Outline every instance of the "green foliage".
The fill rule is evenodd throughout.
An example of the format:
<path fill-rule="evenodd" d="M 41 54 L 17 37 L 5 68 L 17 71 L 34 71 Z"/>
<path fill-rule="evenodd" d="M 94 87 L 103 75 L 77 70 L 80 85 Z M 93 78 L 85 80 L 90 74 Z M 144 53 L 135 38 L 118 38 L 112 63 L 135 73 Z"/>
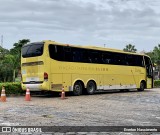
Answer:
<path fill-rule="evenodd" d="M 0 83 L 0 93 L 2 89 L 2 86 L 6 87 L 5 88 L 6 95 L 13 95 L 11 94 L 18 95 L 25 93 L 24 92 L 21 88 L 21 83 L 19 82 L 9 82 L 5 83 Z"/>
<path fill-rule="evenodd" d="M 15 82 L 21 82 L 21 77 L 17 77 L 16 79 L 15 77 Z"/>
<path fill-rule="evenodd" d="M 14 55 L 20 55 L 21 51 L 21 49 L 23 46 L 24 45 L 28 43 L 29 42 L 31 41 L 28 39 L 21 39 L 23 40 L 19 40 L 16 44 L 15 42 L 14 45 L 12 46 L 14 46 L 10 51 L 11 54 Z"/>
<path fill-rule="evenodd" d="M 21 49 L 23 45 L 24 45 L 31 41 L 28 39 L 23 39 L 21 40 L 20 40 L 16 43 L 14 43 L 13 48 L 9 50 L 6 49 L 0 46 L 0 82 L 11 82 L 13 81 L 14 83 L 16 76 L 17 78 L 18 73 L 20 70 L 20 65 L 21 53 Z"/>
<path fill-rule="evenodd" d="M 154 47 L 153 51 L 151 51 L 147 53 L 146 54 L 150 56 L 152 60 L 152 62 L 153 62 L 155 66 L 155 70 L 156 72 L 160 72 L 160 44 L 158 44 L 158 45 Z"/>
<path fill-rule="evenodd" d="M 160 87 L 160 80 L 154 80 L 154 87 Z"/>
<path fill-rule="evenodd" d="M 155 46 L 153 50 L 153 57 L 155 61 L 156 64 L 160 65 L 160 44 L 157 45 L 159 46 Z"/>
<path fill-rule="evenodd" d="M 158 45 L 154 47 L 153 51 L 147 52 L 146 54 L 150 56 L 152 60 L 152 62 L 158 64 L 156 65 L 160 65 L 160 44 L 158 44 Z"/>
<path fill-rule="evenodd" d="M 130 52 L 134 52 L 134 54 L 137 50 L 134 45 L 130 44 L 126 45 L 126 46 L 123 50 L 123 51 Z"/>
<path fill-rule="evenodd" d="M 5 55 L 9 53 L 9 50 L 6 49 L 0 46 L 0 60 L 3 60 L 5 56 Z"/>
<path fill-rule="evenodd" d="M 16 44 L 15 42 L 13 46 L 15 46 L 11 49 L 10 50 L 10 54 L 14 56 L 15 62 L 16 60 L 15 67 L 16 69 L 20 68 L 20 64 L 21 54 L 21 48 L 26 44 L 31 41 L 28 39 L 21 39 L 23 40 L 19 40 Z"/>
<path fill-rule="evenodd" d="M 154 62 L 155 64 L 155 59 L 153 51 L 148 52 L 144 53 L 149 56 L 151 59 L 153 64 Z"/>

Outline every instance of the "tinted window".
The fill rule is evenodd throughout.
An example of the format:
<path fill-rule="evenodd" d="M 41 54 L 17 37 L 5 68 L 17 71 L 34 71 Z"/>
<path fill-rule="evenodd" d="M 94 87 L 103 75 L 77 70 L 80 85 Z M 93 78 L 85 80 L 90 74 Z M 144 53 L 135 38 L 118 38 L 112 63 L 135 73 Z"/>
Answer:
<path fill-rule="evenodd" d="M 82 62 L 87 63 L 89 62 L 88 58 L 89 60 L 88 55 L 88 51 L 85 49 L 78 48 L 74 47 L 70 47 L 55 45 L 49 45 L 49 53 L 51 58 L 57 60 L 62 61 L 77 62 Z"/>
<path fill-rule="evenodd" d="M 90 63 L 107 64 L 120 65 L 137 66 L 144 66 L 143 61 L 143 56 L 134 55 L 130 54 L 126 54 L 113 52 L 102 51 L 89 49 L 78 48 L 74 47 L 66 46 L 53 45 L 49 45 L 49 53 L 51 58 L 57 60 L 62 61 L 75 62 Z"/>
<path fill-rule="evenodd" d="M 63 58 L 64 56 L 64 61 L 72 62 L 73 60 L 72 48 L 68 46 L 64 46 L 63 49 L 63 54 L 64 52 Z"/>
<path fill-rule="evenodd" d="M 53 45 L 49 45 L 49 53 L 51 58 L 56 60 L 63 61 L 64 60 L 64 56 L 63 47 L 61 46 Z"/>
<path fill-rule="evenodd" d="M 136 65 L 139 66 L 144 66 L 144 63 L 143 56 L 136 56 Z"/>
<path fill-rule="evenodd" d="M 114 55 L 112 53 L 108 52 L 103 52 L 102 55 L 102 62 L 105 64 L 113 64 L 114 62 L 114 58 L 113 57 Z"/>
<path fill-rule="evenodd" d="M 83 62 L 83 49 L 79 48 L 74 48 L 73 46 L 72 51 L 73 62 Z"/>
<path fill-rule="evenodd" d="M 32 43 L 34 44 L 29 44 L 22 47 L 22 57 L 27 58 L 28 57 L 32 57 L 41 56 L 43 53 L 43 48 L 44 44 L 40 43 Z"/>
<path fill-rule="evenodd" d="M 114 56 L 114 64 L 119 65 L 126 65 L 125 56 L 125 54 L 117 53 L 115 53 Z"/>
<path fill-rule="evenodd" d="M 145 56 L 144 59 L 145 57 L 145 65 L 150 65 L 151 63 L 151 62 L 150 58 Z"/>
<path fill-rule="evenodd" d="M 153 76 L 153 69 L 152 64 L 150 58 L 145 56 L 144 59 L 145 57 L 145 62 L 147 74 L 147 76 Z"/>
<path fill-rule="evenodd" d="M 126 57 L 126 64 L 130 66 L 144 66 L 143 57 L 144 56 L 133 55 L 127 54 Z"/>
<path fill-rule="evenodd" d="M 89 53 L 89 56 L 91 60 L 91 63 L 97 63 L 101 64 L 102 62 L 102 56 L 100 51 L 93 51 L 95 50 L 91 51 L 91 53 Z"/>
<path fill-rule="evenodd" d="M 127 54 L 126 57 L 126 64 L 130 66 L 135 66 L 136 64 L 136 62 L 133 55 L 131 55 Z"/>

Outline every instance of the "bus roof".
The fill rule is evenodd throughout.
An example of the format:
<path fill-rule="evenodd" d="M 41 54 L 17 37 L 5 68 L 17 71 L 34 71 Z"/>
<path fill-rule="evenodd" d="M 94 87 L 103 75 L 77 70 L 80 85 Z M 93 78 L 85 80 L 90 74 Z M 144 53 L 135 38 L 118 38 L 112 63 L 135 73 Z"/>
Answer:
<path fill-rule="evenodd" d="M 109 48 L 99 47 L 91 45 L 84 46 L 80 45 L 67 44 L 61 43 L 55 41 L 49 40 L 43 40 L 45 41 L 41 41 L 46 43 L 49 44 L 53 44 L 65 46 L 68 46 L 80 48 L 91 49 L 96 50 L 107 51 L 116 52 L 128 54 L 139 55 L 150 57 L 148 55 L 144 54 L 130 52 L 126 52 L 122 50 L 118 49 Z"/>

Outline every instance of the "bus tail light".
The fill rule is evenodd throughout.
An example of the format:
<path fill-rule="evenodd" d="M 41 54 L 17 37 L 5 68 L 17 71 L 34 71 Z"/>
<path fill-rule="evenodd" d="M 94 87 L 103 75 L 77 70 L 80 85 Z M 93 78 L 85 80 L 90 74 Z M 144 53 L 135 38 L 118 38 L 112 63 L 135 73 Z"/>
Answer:
<path fill-rule="evenodd" d="M 48 81 L 48 73 L 44 72 L 44 80 L 47 81 Z"/>

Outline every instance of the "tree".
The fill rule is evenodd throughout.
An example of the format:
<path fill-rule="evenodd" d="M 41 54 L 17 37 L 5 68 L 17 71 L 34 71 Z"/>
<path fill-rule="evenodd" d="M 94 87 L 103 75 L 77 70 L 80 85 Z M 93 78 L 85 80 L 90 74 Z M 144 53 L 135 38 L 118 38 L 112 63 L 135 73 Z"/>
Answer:
<path fill-rule="evenodd" d="M 1 72 L 0 73 L 2 77 L 2 79 L 0 79 L 4 82 L 8 81 L 12 81 L 14 79 L 12 77 L 14 73 L 15 60 L 13 55 L 8 54 L 6 55 L 5 56 L 1 62 L 0 66 L 1 68 Z"/>
<path fill-rule="evenodd" d="M 16 44 L 15 42 L 13 46 L 15 46 L 11 49 L 10 50 L 10 54 L 14 56 L 13 60 L 14 59 L 13 65 L 14 69 L 14 70 L 13 73 L 14 71 L 13 76 L 13 82 L 15 79 L 16 73 L 16 71 L 17 73 L 20 68 L 21 60 L 20 62 L 21 58 L 21 48 L 26 44 L 30 42 L 30 40 L 28 39 L 21 39 L 23 40 L 19 40 Z"/>
<path fill-rule="evenodd" d="M 9 67 L 11 69 L 12 75 L 12 81 L 15 81 L 15 77 L 17 65 L 17 62 L 14 56 L 15 55 L 8 54 L 7 56 L 6 54 L 5 60 L 7 67 Z"/>
<path fill-rule="evenodd" d="M 160 72 L 160 44 L 157 45 L 159 46 L 155 46 L 153 50 L 154 51 L 151 51 L 145 54 L 149 55 L 152 61 L 153 64 L 154 62 L 155 70 L 159 72 Z"/>
<path fill-rule="evenodd" d="M 127 52 L 134 52 L 134 54 L 137 50 L 134 45 L 130 44 L 126 45 L 126 46 L 123 50 Z"/>
<path fill-rule="evenodd" d="M 156 64 L 159 65 L 160 65 L 160 44 L 157 45 L 159 46 L 155 46 L 153 50 L 153 57 L 155 61 Z"/>
<path fill-rule="evenodd" d="M 9 50 L 6 49 L 0 46 L 0 81 L 6 81 L 8 76 L 8 73 L 10 73 L 10 69 L 8 67 L 7 69 L 7 64 L 5 63 L 5 59 L 8 54 L 9 54 Z"/>
<path fill-rule="evenodd" d="M 15 77 L 18 72 L 20 68 L 21 62 L 20 63 L 21 55 L 21 49 L 23 45 L 24 45 L 31 41 L 28 39 L 24 39 L 20 40 L 16 43 L 14 43 L 13 48 L 9 50 L 6 49 L 0 46 L 0 82 L 13 81 L 15 81 Z"/>
<path fill-rule="evenodd" d="M 152 51 L 144 53 L 149 56 L 151 59 L 153 64 L 154 62 L 155 64 L 155 59 L 154 52 Z"/>
<path fill-rule="evenodd" d="M 18 54 L 20 58 L 21 54 L 21 50 L 22 46 L 30 42 L 30 40 L 28 39 L 21 39 L 23 40 L 19 40 L 16 44 L 15 42 L 14 45 L 12 46 L 14 46 L 10 51 L 11 54 L 13 55 Z"/>
<path fill-rule="evenodd" d="M 6 49 L 1 46 L 0 47 L 0 60 L 4 60 L 2 59 L 6 56 L 5 55 L 9 53 L 9 50 Z"/>

